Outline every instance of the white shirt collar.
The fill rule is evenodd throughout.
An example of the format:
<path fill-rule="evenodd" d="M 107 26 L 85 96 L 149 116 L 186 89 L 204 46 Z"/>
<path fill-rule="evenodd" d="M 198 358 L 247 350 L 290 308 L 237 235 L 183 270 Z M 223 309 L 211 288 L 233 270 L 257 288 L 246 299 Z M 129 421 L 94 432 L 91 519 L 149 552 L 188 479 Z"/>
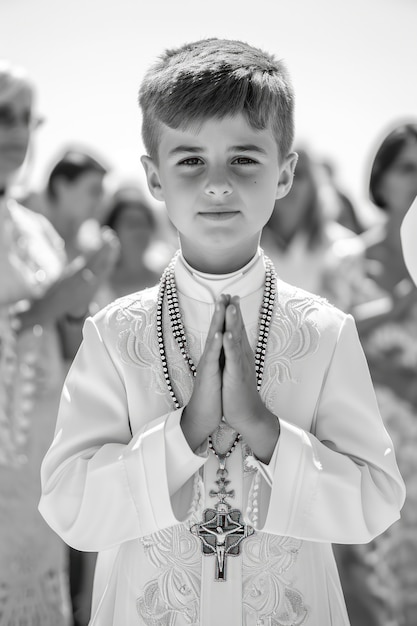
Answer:
<path fill-rule="evenodd" d="M 209 274 L 198 271 L 190 266 L 181 253 L 178 258 L 175 269 L 175 274 L 178 291 L 183 294 L 194 299 L 209 303 L 213 303 L 218 297 L 222 293 L 244 297 L 251 294 L 263 286 L 265 277 L 265 269 L 263 251 L 259 248 L 251 260 L 242 268 L 232 273 L 219 275 L 215 274 Z"/>

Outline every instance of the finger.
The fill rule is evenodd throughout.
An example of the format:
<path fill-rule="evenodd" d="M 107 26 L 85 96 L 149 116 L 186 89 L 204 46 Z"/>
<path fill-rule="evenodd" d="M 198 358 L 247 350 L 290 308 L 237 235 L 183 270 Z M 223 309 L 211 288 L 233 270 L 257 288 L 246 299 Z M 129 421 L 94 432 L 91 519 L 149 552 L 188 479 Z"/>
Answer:
<path fill-rule="evenodd" d="M 235 360 L 240 357 L 242 352 L 241 348 L 240 341 L 236 341 L 235 336 L 232 331 L 226 331 L 223 336 L 223 347 L 225 354 L 226 362 L 232 361 L 230 360 Z"/>
<path fill-rule="evenodd" d="M 239 345 L 239 349 L 247 358 L 252 359 L 253 357 L 253 353 L 247 334 L 241 310 L 240 302 L 240 298 L 237 296 L 231 299 L 231 304 L 227 307 L 226 314 L 226 331 L 231 333 L 230 339 Z"/>
<path fill-rule="evenodd" d="M 223 385 L 227 387 L 227 386 L 232 380 L 234 385 L 235 384 L 241 385 L 245 377 L 246 370 L 244 353 L 242 349 L 241 343 L 236 341 L 231 331 L 226 331 L 223 336 L 223 348 L 225 359 L 224 374 L 227 378 L 228 383 L 226 382 L 226 378 L 223 376 Z M 244 394 L 246 390 L 242 388 L 240 392 Z"/>
<path fill-rule="evenodd" d="M 209 328 L 207 340 L 210 342 L 216 332 L 223 332 L 224 328 L 225 320 L 225 314 L 227 302 L 227 297 L 225 294 L 221 294 L 221 296 L 217 299 L 213 316 Z"/>
<path fill-rule="evenodd" d="M 226 329 L 228 324 L 233 326 L 237 322 L 242 321 L 242 318 L 240 310 L 240 300 L 239 296 L 233 296 L 228 303 L 226 307 Z"/>
<path fill-rule="evenodd" d="M 200 362 L 200 371 L 202 367 L 203 369 L 206 362 L 215 365 L 215 367 L 219 367 L 219 360 L 223 345 L 222 335 L 223 335 L 225 313 L 227 298 L 223 295 L 216 301 L 215 310 L 210 325 L 206 342 Z"/>
<path fill-rule="evenodd" d="M 220 367 L 220 357 L 223 346 L 223 334 L 217 330 L 211 338 L 207 338 L 205 348 L 197 368 L 197 371 L 200 376 L 208 375 L 217 373 Z"/>
<path fill-rule="evenodd" d="M 225 331 L 223 337 L 223 347 L 226 361 L 226 365 L 229 361 L 229 366 L 234 362 L 236 363 L 242 360 L 243 353 L 242 346 L 242 334 L 244 330 L 242 317 L 241 317 L 239 301 L 235 296 L 226 308 L 225 321 Z"/>
<path fill-rule="evenodd" d="M 254 355 L 251 347 L 243 318 L 240 300 L 239 296 L 235 296 L 237 303 L 236 308 L 237 316 L 241 329 L 241 335 L 243 348 L 247 351 L 248 355 Z M 232 303 L 235 304 L 235 302 Z"/>
<path fill-rule="evenodd" d="M 240 300 L 238 296 L 234 296 L 231 300 L 229 304 L 226 309 L 225 322 L 225 330 L 231 332 L 234 340 L 239 342 L 241 341 L 244 329 L 244 324 L 240 306 Z"/>
<path fill-rule="evenodd" d="M 246 329 L 243 318 L 242 313 L 240 301 L 240 296 L 234 296 L 231 300 L 231 305 L 235 306 L 236 312 L 236 316 L 235 318 L 237 326 L 240 330 L 242 340 L 247 339 Z"/>

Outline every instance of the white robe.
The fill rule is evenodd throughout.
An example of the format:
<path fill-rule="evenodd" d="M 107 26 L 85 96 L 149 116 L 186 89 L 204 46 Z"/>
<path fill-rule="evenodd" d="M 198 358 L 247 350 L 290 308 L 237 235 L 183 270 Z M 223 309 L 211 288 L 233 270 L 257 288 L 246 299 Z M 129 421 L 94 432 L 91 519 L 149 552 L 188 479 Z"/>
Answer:
<path fill-rule="evenodd" d="M 226 583 L 215 581 L 215 556 L 202 556 L 201 543 L 189 530 L 216 501 L 208 492 L 215 487 L 217 460 L 207 449 L 192 453 L 179 426 L 182 409 L 174 410 L 163 376 L 155 327 L 156 287 L 118 300 L 85 322 L 84 340 L 68 376 L 61 400 L 55 439 L 43 463 L 41 513 L 61 538 L 79 550 L 99 551 L 91 626 L 173 625 L 227 626 L 295 626 L 342 626 L 349 623 L 330 543 L 366 543 L 396 521 L 405 496 L 390 439 L 380 419 L 368 369 L 352 319 L 322 299 L 278 281 L 277 300 L 269 337 L 261 396 L 269 409 L 280 418 L 281 434 L 269 465 L 258 462 L 245 445 L 239 444 L 227 461 L 231 489 L 236 490 L 232 503 L 257 530 L 241 543 L 241 556 L 227 557 Z M 249 338 L 255 346 L 265 271 L 261 250 L 245 269 L 223 277 L 195 275 L 180 256 L 175 272 L 190 353 L 197 364 L 203 349 L 217 294 L 223 292 L 240 295 L 242 311 Z M 170 331 L 165 310 L 164 336 L 171 379 L 181 404 L 186 404 L 192 389 L 192 378 Z"/>

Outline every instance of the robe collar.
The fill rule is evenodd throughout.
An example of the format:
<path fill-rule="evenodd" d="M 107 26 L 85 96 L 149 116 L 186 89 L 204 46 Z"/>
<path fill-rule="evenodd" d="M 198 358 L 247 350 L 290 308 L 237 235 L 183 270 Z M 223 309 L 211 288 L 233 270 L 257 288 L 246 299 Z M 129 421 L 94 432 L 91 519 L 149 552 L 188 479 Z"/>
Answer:
<path fill-rule="evenodd" d="M 227 293 L 231 295 L 239 295 L 242 299 L 263 288 L 265 277 L 265 270 L 263 250 L 259 247 L 254 257 L 241 269 L 231 273 L 221 275 L 204 273 L 196 270 L 190 266 L 181 253 L 178 258 L 175 268 L 175 275 L 178 291 L 182 294 L 192 299 L 211 304 L 223 293 Z"/>

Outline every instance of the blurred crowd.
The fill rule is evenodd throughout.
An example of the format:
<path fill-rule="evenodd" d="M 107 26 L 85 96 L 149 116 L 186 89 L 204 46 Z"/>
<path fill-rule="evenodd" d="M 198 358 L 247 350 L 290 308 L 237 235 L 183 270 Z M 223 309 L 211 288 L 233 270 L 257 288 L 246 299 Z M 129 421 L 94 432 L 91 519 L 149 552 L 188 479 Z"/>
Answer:
<path fill-rule="evenodd" d="M 117 298 L 157 283 L 161 272 L 178 246 L 175 231 L 147 192 L 135 180 L 106 184 L 113 167 L 94 151 L 64 145 L 45 178 L 43 189 L 18 191 L 14 185 L 38 124 L 34 86 L 22 69 L 0 63 L 0 625 L 84 626 L 88 625 L 95 555 L 77 551 L 63 544 L 38 514 L 40 463 L 52 439 L 63 380 L 80 343 L 84 319 Z M 417 324 L 417 291 L 410 278 L 401 251 L 400 228 L 404 215 L 417 194 L 417 121 L 398 124 L 388 119 L 391 128 L 382 137 L 370 164 L 369 206 L 360 206 L 339 183 L 334 167 L 338 154 L 319 156 L 314 147 L 300 143 L 294 147 L 299 156 L 291 193 L 277 201 L 260 244 L 273 261 L 280 278 L 327 299 L 331 303 L 354 316 L 369 364 L 383 420 L 394 442 L 399 466 L 407 487 L 407 500 L 400 519 L 388 531 L 368 545 L 334 546 L 352 626 L 413 626 L 417 625 Z"/>

